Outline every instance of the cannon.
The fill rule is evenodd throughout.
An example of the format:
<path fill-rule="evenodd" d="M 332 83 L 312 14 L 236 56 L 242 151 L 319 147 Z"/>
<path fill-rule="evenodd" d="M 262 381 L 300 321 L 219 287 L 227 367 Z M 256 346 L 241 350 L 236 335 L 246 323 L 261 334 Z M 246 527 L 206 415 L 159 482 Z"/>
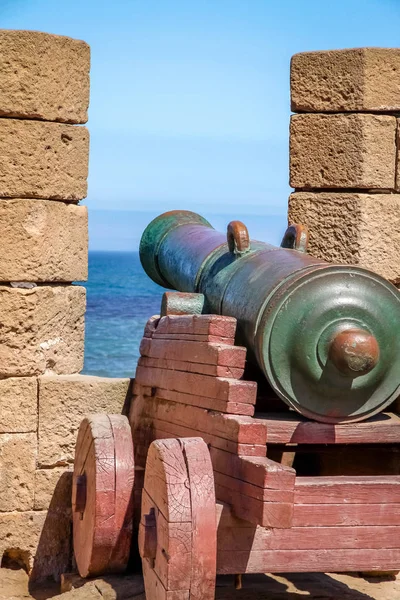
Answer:
<path fill-rule="evenodd" d="M 249 241 L 246 228 L 236 221 L 228 226 L 227 241 L 197 214 L 177 212 L 163 215 L 151 223 L 142 237 L 141 256 L 145 268 L 157 282 L 183 291 L 164 293 L 160 316 L 151 317 L 145 327 L 127 415 L 89 415 L 81 422 L 76 445 L 72 493 L 73 541 L 76 564 L 82 578 L 121 572 L 142 566 L 147 600 L 213 600 L 217 575 L 231 575 L 234 587 L 241 588 L 243 573 L 393 571 L 400 570 L 400 402 L 377 415 L 395 397 L 398 384 L 393 368 L 397 365 L 398 292 L 378 276 L 362 269 L 323 263 L 304 254 L 308 233 L 300 226 L 288 228 L 280 248 Z M 277 394 L 265 401 L 262 383 L 247 377 L 248 361 L 256 361 Z M 281 387 L 277 375 L 287 377 Z"/>
<path fill-rule="evenodd" d="M 250 241 L 247 229 L 243 223 L 236 221 L 229 224 L 226 236 L 218 232 L 202 217 L 189 211 L 174 211 L 161 215 L 151 222 L 143 233 L 140 246 L 140 259 L 146 272 L 157 284 L 183 292 L 195 292 L 203 295 L 205 300 L 203 312 L 231 316 L 237 319 L 237 341 L 248 349 L 276 393 L 290 406 L 307 417 L 324 422 L 360 421 L 381 411 L 400 394 L 400 294 L 396 288 L 375 273 L 353 266 L 329 264 L 306 254 L 307 233 L 302 227 L 294 225 L 287 230 L 280 248 L 256 241 Z"/>

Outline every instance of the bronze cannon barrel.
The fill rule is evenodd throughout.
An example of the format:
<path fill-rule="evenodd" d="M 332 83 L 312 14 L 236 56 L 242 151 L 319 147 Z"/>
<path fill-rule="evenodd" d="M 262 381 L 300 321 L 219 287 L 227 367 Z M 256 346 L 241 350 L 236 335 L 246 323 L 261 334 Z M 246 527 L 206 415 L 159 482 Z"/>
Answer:
<path fill-rule="evenodd" d="M 383 410 L 400 394 L 400 294 L 397 289 L 377 274 L 359 267 L 328 263 L 305 254 L 302 229 L 288 231 L 281 248 L 249 239 L 246 227 L 238 221 L 229 223 L 227 235 L 216 231 L 203 217 L 188 211 L 173 211 L 159 216 L 150 223 L 143 234 L 140 245 L 140 259 L 146 272 L 157 284 L 183 292 L 196 292 L 205 295 L 206 312 L 236 317 L 238 341 L 247 347 L 278 396 L 300 413 L 315 420 L 333 423 L 363 420 Z M 291 233 L 299 238 L 290 244 Z"/>

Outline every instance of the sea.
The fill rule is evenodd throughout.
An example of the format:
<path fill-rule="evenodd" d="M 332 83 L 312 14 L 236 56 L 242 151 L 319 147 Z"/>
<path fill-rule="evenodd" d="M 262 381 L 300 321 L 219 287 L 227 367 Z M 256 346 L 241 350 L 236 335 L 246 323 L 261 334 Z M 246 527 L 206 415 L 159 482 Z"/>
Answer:
<path fill-rule="evenodd" d="M 85 351 L 84 374 L 113 377 L 133 377 L 139 355 L 139 347 L 145 324 L 149 317 L 160 312 L 161 298 L 165 290 L 150 280 L 141 267 L 138 252 L 112 252 L 98 251 L 89 253 L 89 272 L 88 281 L 84 284 L 87 290 L 87 307 L 85 323 Z"/>

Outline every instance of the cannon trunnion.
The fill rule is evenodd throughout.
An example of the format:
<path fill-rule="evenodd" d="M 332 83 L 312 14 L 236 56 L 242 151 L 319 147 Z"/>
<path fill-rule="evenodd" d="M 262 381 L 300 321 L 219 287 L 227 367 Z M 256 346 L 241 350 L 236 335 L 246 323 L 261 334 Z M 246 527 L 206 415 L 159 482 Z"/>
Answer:
<path fill-rule="evenodd" d="M 400 391 L 400 295 L 397 289 L 375 273 L 353 266 L 330 264 L 306 255 L 307 232 L 300 226 L 289 226 L 280 248 L 261 242 L 250 241 L 246 227 L 240 222 L 230 222 L 226 236 L 214 230 L 208 222 L 197 214 L 185 210 L 162 214 L 150 223 L 143 234 L 140 246 L 140 256 L 144 269 L 153 280 L 163 286 L 185 292 L 196 292 L 205 296 L 204 312 L 234 317 L 237 321 L 237 342 L 247 347 L 276 393 L 290 406 L 307 417 L 324 422 L 346 422 L 363 420 L 381 411 L 392 402 Z"/>

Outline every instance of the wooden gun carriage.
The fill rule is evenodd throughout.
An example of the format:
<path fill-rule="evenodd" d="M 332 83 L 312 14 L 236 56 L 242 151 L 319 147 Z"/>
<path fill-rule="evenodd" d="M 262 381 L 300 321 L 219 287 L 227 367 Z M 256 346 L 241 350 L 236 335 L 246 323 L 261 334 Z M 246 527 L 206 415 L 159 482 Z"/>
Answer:
<path fill-rule="evenodd" d="M 165 293 L 161 317 L 154 317 L 147 322 L 141 346 L 129 415 L 93 415 L 82 421 L 77 442 L 73 489 L 74 552 L 81 576 L 124 571 L 138 539 L 148 600 L 214 599 L 216 574 L 234 574 L 237 588 L 244 573 L 391 571 L 400 569 L 400 407 L 394 402 L 384 411 L 361 422 L 311 421 L 294 411 L 275 394 L 263 375 L 246 360 L 247 349 L 235 344 L 237 318 L 215 314 L 196 314 L 203 299 L 194 293 Z"/>

